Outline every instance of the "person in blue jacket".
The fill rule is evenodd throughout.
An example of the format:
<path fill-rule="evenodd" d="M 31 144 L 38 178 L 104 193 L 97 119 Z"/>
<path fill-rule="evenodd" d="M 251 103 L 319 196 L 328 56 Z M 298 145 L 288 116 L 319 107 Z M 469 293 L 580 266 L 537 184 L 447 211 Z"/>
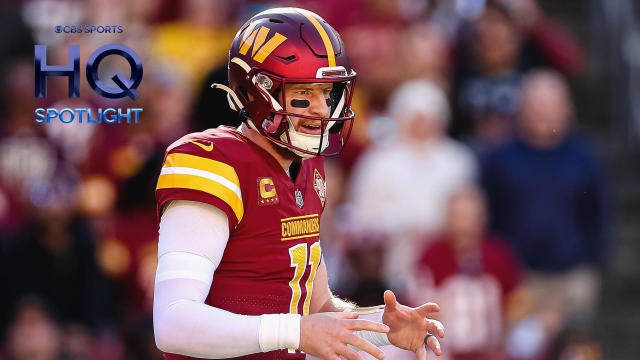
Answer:
<path fill-rule="evenodd" d="M 528 282 L 537 307 L 556 310 L 561 317 L 560 324 L 575 323 L 588 324 L 597 303 L 600 283 L 600 269 L 605 263 L 610 242 L 608 231 L 611 216 L 604 170 L 592 145 L 572 128 L 573 109 L 567 84 L 559 74 L 546 70 L 536 70 L 526 75 L 523 81 L 518 120 L 519 137 L 490 154 L 483 165 L 482 181 L 488 195 L 494 230 L 510 242 L 514 250 L 529 271 Z"/>

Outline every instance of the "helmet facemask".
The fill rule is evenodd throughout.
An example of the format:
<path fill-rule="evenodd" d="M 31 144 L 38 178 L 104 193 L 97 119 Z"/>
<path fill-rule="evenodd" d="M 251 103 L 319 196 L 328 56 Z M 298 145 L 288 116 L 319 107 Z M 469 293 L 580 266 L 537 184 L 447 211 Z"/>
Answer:
<path fill-rule="evenodd" d="M 330 74 L 343 75 L 333 77 L 309 79 L 287 79 L 256 68 L 248 72 L 247 78 L 252 79 L 246 87 L 239 86 L 240 102 L 246 104 L 246 111 L 250 116 L 247 120 L 249 125 L 277 145 L 288 149 L 298 156 L 305 158 L 316 156 L 332 156 L 340 153 L 350 134 L 354 114 L 350 106 L 353 90 L 355 74 L 347 76 L 345 69 L 324 70 Z M 330 107 L 329 117 L 299 114 L 294 111 L 290 101 L 300 99 L 287 99 L 284 90 L 293 84 L 330 84 L 332 87 L 327 100 Z M 292 118 L 305 119 L 319 122 L 321 134 L 312 134 L 296 131 Z M 317 71 L 322 75 L 324 71 Z"/>
<path fill-rule="evenodd" d="M 321 155 L 325 156 L 338 154 L 345 143 L 351 129 L 353 116 L 352 110 L 346 107 L 347 99 L 351 94 L 352 81 L 348 80 L 340 81 L 319 81 L 315 79 L 311 81 L 286 80 L 281 79 L 280 89 L 269 100 L 277 99 L 282 102 L 273 103 L 274 113 L 274 118 L 280 117 L 286 125 L 280 128 L 281 131 L 273 133 L 273 138 L 268 135 L 276 144 L 286 147 L 298 156 L 305 158 Z M 332 87 L 325 99 L 328 109 L 328 114 L 300 114 L 296 109 L 304 109 L 313 106 L 310 102 L 316 100 L 293 96 L 287 97 L 287 89 L 293 85 L 303 89 L 305 84 L 312 86 L 319 86 L 315 91 L 320 91 L 327 86 Z M 317 128 L 318 133 L 314 134 L 312 129 L 305 131 L 300 128 L 309 125 Z M 299 123 L 298 130 L 294 124 Z"/>

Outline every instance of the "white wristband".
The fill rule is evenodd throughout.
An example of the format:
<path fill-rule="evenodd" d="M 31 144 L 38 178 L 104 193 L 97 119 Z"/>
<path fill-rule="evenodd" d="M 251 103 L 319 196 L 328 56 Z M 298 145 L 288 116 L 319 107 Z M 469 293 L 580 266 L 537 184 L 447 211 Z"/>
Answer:
<path fill-rule="evenodd" d="M 259 343 L 262 352 L 266 352 L 283 349 L 298 349 L 300 341 L 300 326 L 301 316 L 298 314 L 265 314 L 260 316 Z"/>

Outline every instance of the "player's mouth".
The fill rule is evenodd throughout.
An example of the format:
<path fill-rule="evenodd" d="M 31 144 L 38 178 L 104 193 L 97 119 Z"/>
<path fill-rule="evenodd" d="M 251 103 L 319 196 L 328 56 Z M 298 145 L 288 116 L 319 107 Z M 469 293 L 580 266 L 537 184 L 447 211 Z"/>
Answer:
<path fill-rule="evenodd" d="M 319 135 L 322 133 L 321 126 L 321 122 L 314 122 L 312 123 L 307 123 L 303 124 L 299 127 L 298 131 L 302 133 L 314 135 Z"/>

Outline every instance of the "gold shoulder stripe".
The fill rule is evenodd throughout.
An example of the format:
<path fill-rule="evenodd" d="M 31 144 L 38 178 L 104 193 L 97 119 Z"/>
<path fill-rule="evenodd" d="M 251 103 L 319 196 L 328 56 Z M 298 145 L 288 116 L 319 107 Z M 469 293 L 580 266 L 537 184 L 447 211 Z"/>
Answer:
<path fill-rule="evenodd" d="M 213 173 L 223 177 L 238 187 L 240 186 L 239 180 L 235 169 L 231 166 L 222 162 L 194 155 L 179 153 L 171 153 L 166 158 L 163 167 L 181 167 L 197 169 Z"/>
<path fill-rule="evenodd" d="M 313 13 L 303 9 L 297 10 L 311 22 L 318 32 L 322 40 L 327 52 L 328 60 L 328 66 L 332 67 L 336 66 L 335 54 L 334 51 L 333 46 L 325 29 L 313 15 Z"/>
<path fill-rule="evenodd" d="M 193 155 L 178 153 L 172 153 L 167 156 L 158 181 L 156 189 L 181 188 L 196 190 L 210 194 L 219 198 L 229 205 L 240 223 L 243 216 L 244 211 L 238 176 L 232 167 L 221 162 Z"/>
<path fill-rule="evenodd" d="M 244 211 L 242 200 L 237 195 L 237 194 L 225 186 L 215 181 L 195 175 L 181 174 L 162 174 L 159 178 L 157 186 L 157 189 L 176 188 L 181 188 L 197 190 L 210 194 L 219 198 L 230 206 L 237 218 L 239 223 L 242 220 Z"/>

